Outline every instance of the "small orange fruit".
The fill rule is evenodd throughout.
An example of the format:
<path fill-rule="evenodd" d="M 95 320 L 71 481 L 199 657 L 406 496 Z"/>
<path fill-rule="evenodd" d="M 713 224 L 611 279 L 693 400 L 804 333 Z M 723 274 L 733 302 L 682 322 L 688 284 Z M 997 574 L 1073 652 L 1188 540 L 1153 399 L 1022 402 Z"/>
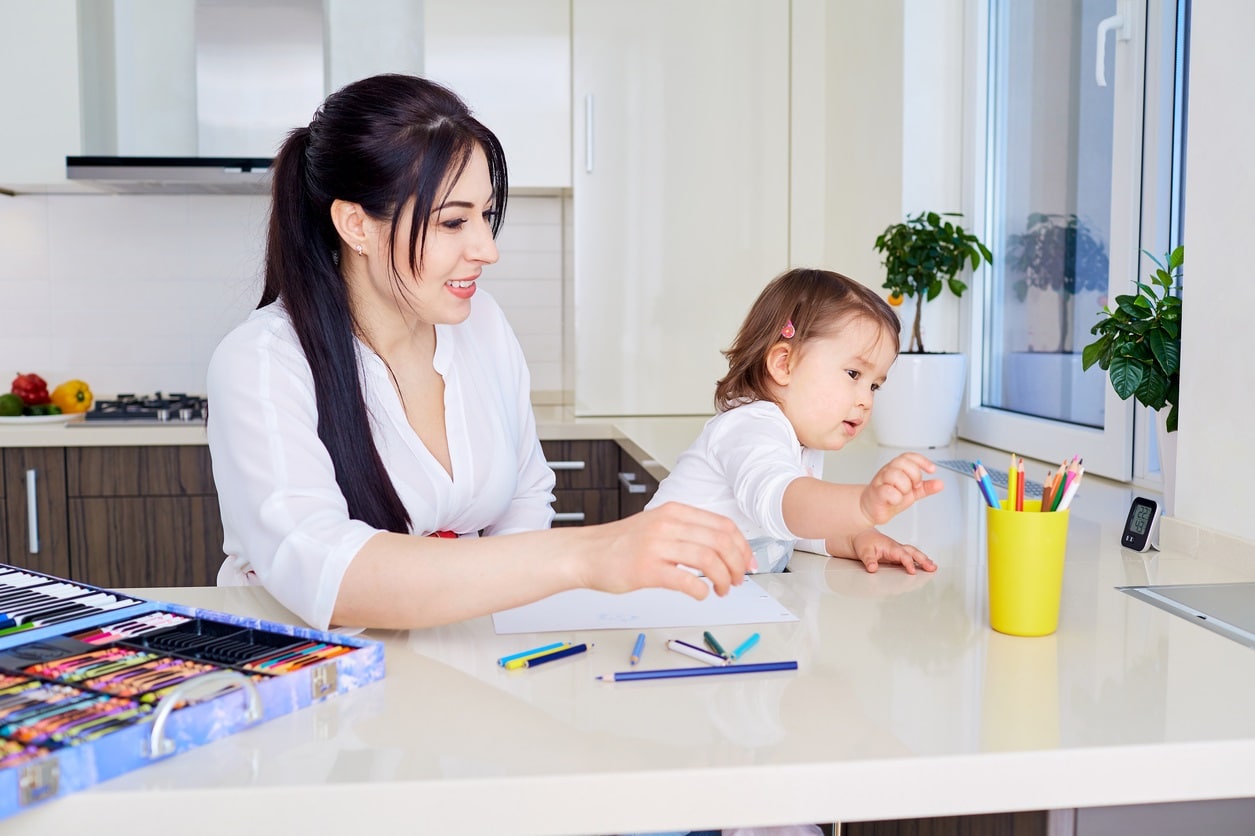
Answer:
<path fill-rule="evenodd" d="M 898 306 L 902 304 L 904 298 L 902 294 L 896 292 L 889 295 L 888 300 L 889 304 L 893 306 Z"/>

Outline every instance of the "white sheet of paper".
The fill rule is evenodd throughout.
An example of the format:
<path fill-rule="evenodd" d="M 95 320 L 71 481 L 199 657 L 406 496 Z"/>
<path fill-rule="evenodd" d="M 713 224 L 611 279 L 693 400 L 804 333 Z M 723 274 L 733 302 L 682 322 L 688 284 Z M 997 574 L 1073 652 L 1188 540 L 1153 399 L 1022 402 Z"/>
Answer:
<path fill-rule="evenodd" d="M 615 594 L 588 590 L 571 590 L 559 593 L 533 603 L 493 614 L 495 633 L 503 634 L 632 628 L 688 627 L 797 621 L 797 617 L 777 601 L 750 577 L 740 585 L 732 587 L 728 595 L 721 597 L 711 593 L 701 602 L 675 591 L 662 589 L 646 589 L 620 594 Z"/>

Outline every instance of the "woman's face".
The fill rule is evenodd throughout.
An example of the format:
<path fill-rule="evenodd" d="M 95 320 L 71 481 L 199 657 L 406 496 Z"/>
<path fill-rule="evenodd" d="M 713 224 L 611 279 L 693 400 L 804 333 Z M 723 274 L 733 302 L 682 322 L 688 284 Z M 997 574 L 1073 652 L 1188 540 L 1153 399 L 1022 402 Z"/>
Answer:
<path fill-rule="evenodd" d="M 417 276 L 412 276 L 408 243 L 411 225 L 409 208 L 402 209 L 402 221 L 398 228 L 393 262 L 397 273 L 402 277 L 403 298 L 398 299 L 393 277 L 386 268 L 373 271 L 372 280 L 378 293 L 412 311 L 423 321 L 432 324 L 455 324 L 467 319 L 478 279 L 484 265 L 496 262 L 499 254 L 491 231 L 496 209 L 487 161 L 482 149 L 476 145 L 465 167 L 450 189 L 447 182 L 439 193 L 448 196 L 433 207 L 422 248 L 422 259 Z M 372 264 L 386 265 L 389 228 L 387 220 L 375 223 L 375 258 L 370 259 Z"/>

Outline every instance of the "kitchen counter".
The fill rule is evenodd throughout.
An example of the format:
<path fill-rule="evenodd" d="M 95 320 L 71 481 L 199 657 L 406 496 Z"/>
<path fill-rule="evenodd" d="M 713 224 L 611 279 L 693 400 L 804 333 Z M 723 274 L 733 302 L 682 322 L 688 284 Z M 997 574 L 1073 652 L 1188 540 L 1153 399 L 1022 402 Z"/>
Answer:
<path fill-rule="evenodd" d="M 538 435 L 543 440 L 572 440 L 607 439 L 619 441 L 630 453 L 659 479 L 666 472 L 659 459 L 672 462 L 696 435 L 708 417 L 650 418 L 621 417 L 605 418 L 576 418 L 571 407 L 539 405 L 535 407 Z M 0 424 L 0 447 L 147 446 L 208 444 L 204 424 L 172 422 L 161 424 L 90 422 L 76 418 L 64 423 Z"/>
<path fill-rule="evenodd" d="M 1073 507 L 1059 631 L 1044 638 L 1015 638 L 989 630 L 984 572 L 984 509 L 972 479 L 940 469 L 946 489 L 893 519 L 885 530 L 926 550 L 940 566 L 936 573 L 911 576 L 889 566 L 869 575 L 854 563 L 797 552 L 791 572 L 758 579 L 799 621 L 761 626 L 754 660 L 797 659 L 798 672 L 696 680 L 606 684 L 593 676 L 625 667 L 635 630 L 497 636 L 488 617 L 433 630 L 369 632 L 387 644 L 386 680 L 22 814 L 0 828 L 1 833 L 63 830 L 91 820 L 93 833 L 133 833 L 136 809 L 150 822 L 178 821 L 180 831 L 356 832 L 366 820 L 372 832 L 479 833 L 609 833 L 813 821 L 846 821 L 1255 796 L 1255 654 L 1240 644 L 1120 592 L 1119 585 L 1255 581 L 1250 555 L 1222 549 L 1135 554 L 1117 547 L 1131 489 L 1087 476 Z M 613 422 L 575 422 L 589 432 L 618 431 L 664 468 L 692 438 L 702 419 L 633 419 Z M 283 621 L 294 617 L 257 589 L 184 588 L 144 590 L 143 596 Z M 560 638 L 596 642 L 590 653 L 533 670 L 504 671 L 496 657 Z M 862 439 L 826 461 L 827 479 L 863 480 L 897 452 Z M 662 648 L 666 637 L 697 638 L 692 630 L 649 630 L 644 665 L 675 665 Z M 935 458 L 964 457 L 976 449 L 960 446 L 930 452 Z M 736 642 L 752 629 L 719 627 L 720 637 Z"/>

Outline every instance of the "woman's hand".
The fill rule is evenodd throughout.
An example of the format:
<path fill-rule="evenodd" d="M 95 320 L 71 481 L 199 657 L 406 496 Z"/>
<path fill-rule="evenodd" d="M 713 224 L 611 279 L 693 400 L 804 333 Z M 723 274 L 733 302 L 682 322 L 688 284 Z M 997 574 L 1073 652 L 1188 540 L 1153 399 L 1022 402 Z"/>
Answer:
<path fill-rule="evenodd" d="M 854 548 L 854 558 L 862 562 L 867 572 L 872 573 L 877 571 L 881 563 L 900 564 L 908 574 L 915 574 L 917 567 L 927 572 L 934 572 L 937 566 L 928 556 L 912 545 L 901 543 L 872 527 L 854 536 L 852 540 Z"/>
<path fill-rule="evenodd" d="M 583 553 L 579 568 L 580 586 L 615 593 L 650 587 L 674 589 L 701 601 L 708 595 L 709 587 L 694 571 L 706 576 L 718 596 L 726 595 L 732 586 L 742 583 L 745 573 L 756 569 L 751 549 L 736 525 L 724 516 L 683 504 L 671 502 L 615 522 L 581 529 L 591 540 Z"/>
<path fill-rule="evenodd" d="M 881 468 L 861 494 L 860 507 L 870 525 L 875 526 L 886 522 L 919 499 L 935 494 L 943 489 L 944 483 L 937 479 L 924 480 L 925 473 L 935 473 L 936 466 L 925 456 L 913 452 L 899 455 Z"/>

